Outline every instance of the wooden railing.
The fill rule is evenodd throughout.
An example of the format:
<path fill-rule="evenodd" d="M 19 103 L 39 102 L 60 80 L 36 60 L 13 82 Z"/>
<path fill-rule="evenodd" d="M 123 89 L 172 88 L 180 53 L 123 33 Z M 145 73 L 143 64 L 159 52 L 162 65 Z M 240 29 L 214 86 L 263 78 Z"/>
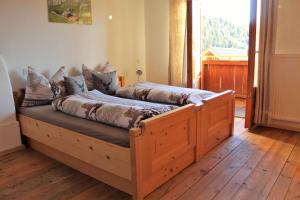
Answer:
<path fill-rule="evenodd" d="M 247 94 L 247 85 L 248 65 L 248 61 L 228 60 L 203 60 L 202 63 L 201 89 L 217 92 L 222 92 L 226 90 L 234 90 L 236 93 L 236 97 L 245 98 Z"/>

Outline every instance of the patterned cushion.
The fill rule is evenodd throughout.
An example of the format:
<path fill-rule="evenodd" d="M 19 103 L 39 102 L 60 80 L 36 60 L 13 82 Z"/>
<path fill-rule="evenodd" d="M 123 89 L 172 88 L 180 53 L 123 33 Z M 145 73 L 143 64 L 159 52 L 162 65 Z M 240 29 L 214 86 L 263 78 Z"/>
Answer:
<path fill-rule="evenodd" d="M 105 65 L 100 67 L 95 70 L 92 70 L 87 67 L 88 66 L 82 65 L 82 73 L 84 77 L 87 87 L 89 91 L 95 89 L 94 85 L 93 84 L 93 80 L 92 73 L 95 72 L 107 73 L 115 71 L 113 67 L 110 63 L 106 63 Z"/>
<path fill-rule="evenodd" d="M 67 93 L 68 95 L 79 94 L 83 93 L 88 91 L 84 78 L 82 75 L 78 75 L 80 76 L 68 77 L 64 77 L 65 84 Z"/>
<path fill-rule="evenodd" d="M 112 64 L 111 64 L 107 62 L 105 65 L 100 67 L 98 71 L 97 69 L 98 72 L 107 73 L 115 71 L 115 70 Z"/>
<path fill-rule="evenodd" d="M 32 67 L 28 67 L 28 73 L 26 87 L 25 96 L 23 102 L 21 106 L 24 107 L 29 107 L 50 104 L 53 99 L 62 95 L 64 90 L 63 82 L 60 82 L 62 81 L 65 74 L 65 67 L 61 67 L 57 73 L 50 79 L 50 81 L 44 76 L 33 68 Z"/>
<path fill-rule="evenodd" d="M 56 72 L 50 80 L 51 87 L 53 94 L 55 98 L 66 95 L 66 90 L 64 82 L 64 77 L 68 76 L 67 75 L 65 67 L 63 66 Z"/>
<path fill-rule="evenodd" d="M 212 97 L 215 93 L 208 91 L 196 89 L 186 88 L 173 86 L 154 83 L 148 82 L 140 82 L 118 89 L 116 93 L 116 96 L 124 98 L 136 99 L 139 100 L 169 104 L 180 105 L 178 106 L 183 106 L 187 104 L 199 104 L 203 103 L 203 100 L 207 98 Z"/>
<path fill-rule="evenodd" d="M 116 91 L 119 87 L 118 79 L 117 76 L 116 71 L 112 71 L 114 72 L 105 73 L 101 73 L 99 72 L 95 73 L 95 71 L 92 75 L 93 79 L 93 82 L 95 89 L 100 91 L 106 94 L 111 95 L 115 95 Z"/>
<path fill-rule="evenodd" d="M 94 89 L 93 84 L 93 80 L 92 75 L 93 71 L 85 66 L 86 65 L 82 65 L 82 73 L 85 80 L 85 82 L 87 86 L 88 90 L 92 90 Z"/>

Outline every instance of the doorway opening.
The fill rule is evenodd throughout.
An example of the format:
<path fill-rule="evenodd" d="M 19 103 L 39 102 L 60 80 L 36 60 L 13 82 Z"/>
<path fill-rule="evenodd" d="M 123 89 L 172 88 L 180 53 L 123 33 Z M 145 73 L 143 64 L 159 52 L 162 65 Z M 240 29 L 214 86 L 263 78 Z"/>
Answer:
<path fill-rule="evenodd" d="M 235 116 L 241 118 L 245 118 L 248 79 L 248 60 L 249 38 L 250 10 L 250 0 L 193 0 L 193 86 L 198 88 L 215 92 L 222 92 L 226 90 L 235 90 L 236 104 Z"/>

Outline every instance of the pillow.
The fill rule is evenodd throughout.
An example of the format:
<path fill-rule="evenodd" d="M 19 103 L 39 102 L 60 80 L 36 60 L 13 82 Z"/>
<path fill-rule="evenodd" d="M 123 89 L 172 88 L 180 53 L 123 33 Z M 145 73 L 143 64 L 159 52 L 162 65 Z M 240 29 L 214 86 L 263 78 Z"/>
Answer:
<path fill-rule="evenodd" d="M 51 87 L 53 94 L 55 98 L 66 95 L 66 90 L 64 82 L 64 77 L 68 76 L 67 75 L 65 67 L 63 66 L 56 72 L 50 80 Z"/>
<path fill-rule="evenodd" d="M 78 75 L 80 76 L 66 77 L 64 77 L 65 87 L 66 85 L 66 90 L 68 94 L 68 95 L 79 94 L 83 93 L 88 91 L 84 78 L 82 75 Z"/>
<path fill-rule="evenodd" d="M 117 75 L 116 71 L 112 71 L 114 72 L 105 73 L 97 72 L 92 73 L 93 80 L 93 84 L 95 88 L 95 89 L 99 90 L 99 91 L 109 95 L 115 95 L 116 91 L 119 87 Z"/>
<path fill-rule="evenodd" d="M 82 73 L 84 77 L 88 90 L 92 90 L 95 89 L 93 84 L 93 80 L 92 73 L 95 72 L 107 73 L 115 71 L 113 68 L 113 67 L 110 63 L 106 63 L 104 66 L 100 67 L 96 70 L 92 70 L 90 69 L 84 65 L 82 65 Z"/>
<path fill-rule="evenodd" d="M 98 72 L 107 73 L 115 71 L 114 67 L 109 63 L 108 62 L 103 66 L 99 68 L 101 69 L 97 70 Z"/>
<path fill-rule="evenodd" d="M 64 85 L 62 81 L 64 76 L 66 75 L 65 71 L 65 67 L 61 67 L 58 71 L 50 80 L 50 81 L 44 76 L 33 68 L 32 67 L 28 67 L 28 73 L 26 85 L 25 96 L 21 106 L 24 107 L 30 107 L 50 104 L 53 99 L 63 95 L 63 94 L 65 90 Z"/>
<path fill-rule="evenodd" d="M 93 84 L 93 80 L 92 75 L 93 71 L 85 66 L 86 65 L 82 65 L 82 73 L 85 80 L 86 85 L 88 90 L 93 90 L 94 88 Z"/>

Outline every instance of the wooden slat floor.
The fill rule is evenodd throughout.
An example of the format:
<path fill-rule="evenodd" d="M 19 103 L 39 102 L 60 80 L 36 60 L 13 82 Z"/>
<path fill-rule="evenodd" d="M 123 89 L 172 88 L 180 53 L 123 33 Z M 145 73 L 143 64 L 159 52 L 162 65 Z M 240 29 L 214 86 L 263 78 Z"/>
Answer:
<path fill-rule="evenodd" d="M 243 119 L 236 119 L 235 135 L 227 140 L 211 152 L 199 162 L 189 167 L 152 193 L 147 198 L 148 200 L 167 199 L 193 200 L 198 199 L 202 199 L 206 200 L 213 199 L 219 200 L 234 199 L 251 199 L 255 200 L 262 199 L 300 199 L 300 133 L 279 130 L 266 128 L 257 130 L 253 133 L 248 132 L 243 129 Z M 0 199 L 31 199 L 54 199 L 91 200 L 95 199 L 108 200 L 123 200 L 130 199 L 130 196 L 93 179 L 32 150 L 28 149 L 0 157 Z"/>

